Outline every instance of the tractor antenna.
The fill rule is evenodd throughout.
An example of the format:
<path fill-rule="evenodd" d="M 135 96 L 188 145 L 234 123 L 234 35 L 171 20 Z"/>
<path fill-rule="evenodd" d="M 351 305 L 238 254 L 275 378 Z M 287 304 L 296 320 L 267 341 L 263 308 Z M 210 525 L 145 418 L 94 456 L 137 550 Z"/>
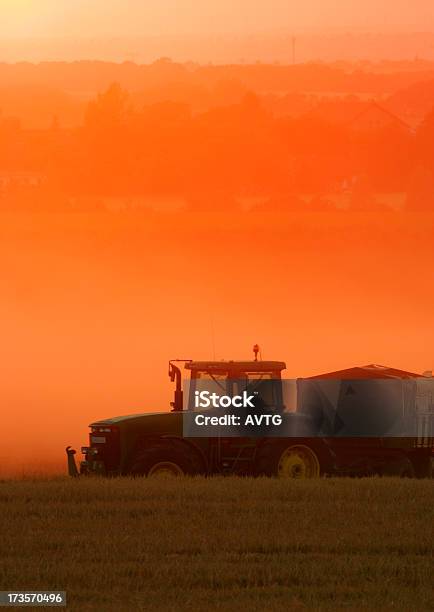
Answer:
<path fill-rule="evenodd" d="M 213 358 L 214 362 L 216 359 L 215 340 L 214 320 L 214 319 L 213 315 L 211 315 L 211 322 L 210 320 L 211 326 L 211 334 L 212 344 Z"/>

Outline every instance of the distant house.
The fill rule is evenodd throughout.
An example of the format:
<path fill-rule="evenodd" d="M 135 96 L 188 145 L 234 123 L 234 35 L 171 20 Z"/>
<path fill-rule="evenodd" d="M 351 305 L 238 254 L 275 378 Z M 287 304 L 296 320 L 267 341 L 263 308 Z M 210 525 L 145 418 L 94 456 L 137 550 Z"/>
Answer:
<path fill-rule="evenodd" d="M 407 87 L 394 93 L 386 102 L 387 108 L 401 117 L 415 129 L 422 123 L 424 119 L 434 106 L 434 79 L 424 80 L 413 83 Z"/>
<path fill-rule="evenodd" d="M 410 132 L 412 131 L 412 127 L 405 122 L 396 115 L 383 107 L 373 100 L 368 105 L 355 116 L 348 124 L 351 129 L 358 131 L 365 131 L 378 130 L 391 127 L 395 127 Z"/>
<path fill-rule="evenodd" d="M 323 121 L 335 125 L 344 125 L 349 123 L 367 107 L 367 103 L 354 96 L 349 96 L 345 98 L 336 97 L 338 98 L 326 99 L 322 100 L 306 114 L 306 117 L 311 119 Z"/>
<path fill-rule="evenodd" d="M 344 99 L 339 98 L 330 100 L 321 101 L 318 106 L 308 113 L 307 117 L 324 121 L 334 125 L 341 125 L 360 132 L 374 130 L 382 129 L 395 126 L 406 131 L 412 131 L 413 128 L 395 114 L 385 108 L 375 101 L 364 101 L 352 96 Z"/>

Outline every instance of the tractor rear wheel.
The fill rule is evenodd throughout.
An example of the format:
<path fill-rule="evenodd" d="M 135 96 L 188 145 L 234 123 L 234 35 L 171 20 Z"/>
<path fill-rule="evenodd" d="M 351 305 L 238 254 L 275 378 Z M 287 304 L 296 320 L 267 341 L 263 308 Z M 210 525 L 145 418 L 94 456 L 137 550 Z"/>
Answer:
<path fill-rule="evenodd" d="M 319 478 L 325 471 L 324 467 L 326 462 L 325 452 L 320 444 L 312 443 L 307 444 L 307 442 L 295 440 L 293 443 L 266 442 L 262 448 L 258 451 L 256 474 L 261 475 L 276 476 L 280 478 L 305 479 Z"/>

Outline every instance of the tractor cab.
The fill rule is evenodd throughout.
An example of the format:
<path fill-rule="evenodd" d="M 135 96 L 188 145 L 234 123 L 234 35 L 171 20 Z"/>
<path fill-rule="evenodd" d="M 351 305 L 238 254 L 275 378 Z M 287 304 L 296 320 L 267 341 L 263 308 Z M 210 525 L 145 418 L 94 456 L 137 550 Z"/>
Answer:
<path fill-rule="evenodd" d="M 265 404 L 274 410 L 284 410 L 282 387 L 282 371 L 286 369 L 286 363 L 279 361 L 262 361 L 257 359 L 259 348 L 256 344 L 254 348 L 255 359 L 251 361 L 209 361 L 173 360 L 169 362 L 169 375 L 172 381 L 176 381 L 174 400 L 171 404 L 173 412 L 194 409 L 195 404 L 194 399 L 195 395 L 204 391 L 221 395 L 237 395 L 245 391 L 258 395 Z M 176 363 L 183 361 L 185 372 L 183 385 L 181 370 Z"/>

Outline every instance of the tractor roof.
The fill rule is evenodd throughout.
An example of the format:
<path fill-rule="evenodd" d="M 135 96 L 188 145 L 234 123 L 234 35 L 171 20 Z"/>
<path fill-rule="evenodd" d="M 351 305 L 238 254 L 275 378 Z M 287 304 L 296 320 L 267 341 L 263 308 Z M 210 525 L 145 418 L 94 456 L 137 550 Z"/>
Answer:
<path fill-rule="evenodd" d="M 238 370 L 244 372 L 266 372 L 281 371 L 287 368 L 285 362 L 275 361 L 191 361 L 186 363 L 185 367 L 190 370 L 205 371 L 229 371 Z"/>

